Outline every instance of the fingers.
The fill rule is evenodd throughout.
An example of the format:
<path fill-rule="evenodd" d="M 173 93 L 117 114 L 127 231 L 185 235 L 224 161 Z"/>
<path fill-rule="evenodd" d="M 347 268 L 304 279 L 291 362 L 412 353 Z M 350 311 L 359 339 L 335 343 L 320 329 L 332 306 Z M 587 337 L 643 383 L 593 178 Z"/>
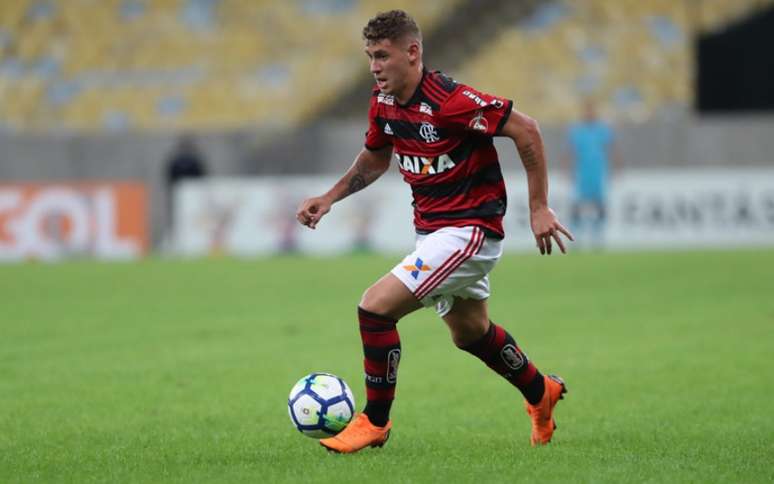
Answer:
<path fill-rule="evenodd" d="M 562 239 L 560 233 L 565 235 L 570 241 L 575 241 L 574 237 L 571 232 L 567 229 L 560 223 L 556 221 L 553 228 L 550 231 L 551 236 L 554 238 L 562 253 L 566 254 L 566 248 Z"/>
<path fill-rule="evenodd" d="M 537 235 L 536 238 L 536 244 L 542 256 L 545 254 L 545 248 L 544 241 L 542 235 Z"/>
<path fill-rule="evenodd" d="M 556 242 L 560 249 L 563 254 L 566 254 L 566 249 L 564 244 L 561 238 L 557 232 L 553 232 L 552 234 Z"/>
<path fill-rule="evenodd" d="M 565 248 L 562 242 L 557 233 L 552 228 L 547 231 L 536 236 L 537 247 L 538 247 L 542 255 L 551 255 L 553 246 L 552 243 L 552 237 L 556 240 L 557 244 L 563 253 L 565 253 Z"/>
<path fill-rule="evenodd" d="M 556 229 L 560 232 L 564 234 L 570 241 L 575 241 L 574 237 L 570 231 L 564 227 L 561 223 L 557 222 L 556 223 Z"/>
<path fill-rule="evenodd" d="M 310 219 L 310 223 L 308 224 L 309 228 L 314 229 L 315 229 L 320 220 L 320 216 L 318 216 L 312 215 Z"/>
<path fill-rule="evenodd" d="M 552 244 L 551 240 L 550 235 L 541 235 L 537 237 L 536 236 L 537 246 L 540 251 L 541 255 L 550 255 L 552 252 Z"/>
<path fill-rule="evenodd" d="M 311 229 L 315 229 L 321 217 L 313 215 L 303 214 L 302 216 L 297 218 L 301 224 L 306 226 Z"/>
<path fill-rule="evenodd" d="M 574 238 L 570 232 L 564 227 L 557 223 L 557 227 L 548 229 L 548 230 L 536 236 L 536 244 L 542 255 L 552 255 L 553 243 L 554 240 L 562 253 L 566 254 L 567 252 L 565 244 L 560 235 L 560 233 L 568 237 L 569 240 L 574 241 Z"/>
<path fill-rule="evenodd" d="M 330 205 L 328 205 L 319 197 L 306 200 L 302 203 L 297 212 L 296 215 L 298 222 L 312 229 L 315 229 L 320 220 L 330 209 Z"/>
<path fill-rule="evenodd" d="M 306 201 L 301 206 L 298 211 L 296 215 L 297 220 L 303 225 L 307 226 L 310 228 L 314 229 L 316 225 L 320 218 L 314 216 L 313 212 L 315 212 L 313 204 Z"/>
<path fill-rule="evenodd" d="M 551 235 L 553 234 L 553 230 L 549 230 L 548 234 L 544 235 L 545 241 L 546 251 L 548 255 L 551 255 L 552 251 L 552 246 Z"/>

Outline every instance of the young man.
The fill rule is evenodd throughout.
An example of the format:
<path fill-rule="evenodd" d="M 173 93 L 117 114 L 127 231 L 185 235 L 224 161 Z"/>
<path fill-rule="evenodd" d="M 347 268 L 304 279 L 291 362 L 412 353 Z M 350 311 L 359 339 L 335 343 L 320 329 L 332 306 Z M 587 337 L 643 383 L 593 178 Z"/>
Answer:
<path fill-rule="evenodd" d="M 553 408 L 566 391 L 561 378 L 541 375 L 507 331 L 489 320 L 487 305 L 489 294 L 488 274 L 501 255 L 506 197 L 505 187 L 492 137 L 500 135 L 513 139 L 527 173 L 532 227 L 541 254 L 552 253 L 552 237 L 563 253 L 565 248 L 559 232 L 573 239 L 547 205 L 547 172 L 542 140 L 536 121 L 513 109 L 511 101 L 479 92 L 436 72 L 425 71 L 422 60 L 422 38 L 418 26 L 404 11 L 394 10 L 373 17 L 363 30 L 371 72 L 377 81 L 371 99 L 365 146 L 345 175 L 326 194 L 303 201 L 296 216 L 300 223 L 314 229 L 334 203 L 368 186 L 388 169 L 393 152 L 406 182 L 411 185 L 415 206 L 416 250 L 364 292 L 357 311 L 365 358 L 367 405 L 340 434 L 319 442 L 333 452 L 352 453 L 367 447 L 380 447 L 387 441 L 392 425 L 388 417 L 395 390 L 401 347 L 396 324 L 400 318 L 424 306 L 433 306 L 449 327 L 454 344 L 477 357 L 519 389 L 525 397 L 527 411 L 532 420 L 532 445 L 549 443 L 554 430 Z"/>

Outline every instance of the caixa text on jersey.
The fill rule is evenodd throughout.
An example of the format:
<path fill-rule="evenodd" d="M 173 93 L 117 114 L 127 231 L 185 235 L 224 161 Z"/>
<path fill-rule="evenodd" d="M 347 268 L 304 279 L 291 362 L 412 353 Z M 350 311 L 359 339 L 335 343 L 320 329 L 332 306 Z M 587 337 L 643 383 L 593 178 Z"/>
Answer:
<path fill-rule="evenodd" d="M 423 174 L 430 175 L 442 173 L 455 167 L 455 163 L 447 153 L 436 157 L 427 157 L 404 155 L 397 153 L 395 155 L 402 170 L 415 174 Z"/>

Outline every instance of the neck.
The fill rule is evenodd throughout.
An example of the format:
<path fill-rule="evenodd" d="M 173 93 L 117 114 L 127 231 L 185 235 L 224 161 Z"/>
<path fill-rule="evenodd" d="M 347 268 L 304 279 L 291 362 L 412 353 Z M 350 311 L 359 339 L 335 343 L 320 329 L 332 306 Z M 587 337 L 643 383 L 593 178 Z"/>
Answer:
<path fill-rule="evenodd" d="M 423 74 L 423 65 L 420 61 L 416 67 L 410 71 L 404 89 L 399 93 L 395 95 L 396 100 L 401 104 L 406 104 L 411 98 L 421 82 Z"/>

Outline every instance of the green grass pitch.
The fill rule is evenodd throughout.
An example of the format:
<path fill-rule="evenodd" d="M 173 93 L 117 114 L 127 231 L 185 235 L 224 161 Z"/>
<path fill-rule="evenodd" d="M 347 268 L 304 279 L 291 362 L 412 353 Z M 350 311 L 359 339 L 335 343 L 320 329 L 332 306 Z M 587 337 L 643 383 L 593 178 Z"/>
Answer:
<path fill-rule="evenodd" d="M 397 257 L 356 256 L 326 259 L 284 257 L 258 260 L 148 261 L 132 264 L 67 263 L 0 266 L 0 482 L 397 482 L 773 482 L 774 467 L 774 251 L 753 251 L 539 255 L 506 255 L 492 275 L 491 317 L 510 331 L 541 370 L 563 376 L 570 392 L 557 408 L 558 429 L 550 446 L 534 449 L 529 446 L 529 423 L 517 392 L 477 360 L 453 346 L 443 322 L 427 309 L 399 322 L 403 347 L 391 441 L 382 449 L 368 449 L 357 455 L 329 455 L 314 441 L 293 430 L 287 415 L 286 396 L 297 379 L 311 371 L 331 371 L 351 383 L 359 409 L 363 405 L 362 357 L 354 310 L 363 290 L 398 261 Z"/>

